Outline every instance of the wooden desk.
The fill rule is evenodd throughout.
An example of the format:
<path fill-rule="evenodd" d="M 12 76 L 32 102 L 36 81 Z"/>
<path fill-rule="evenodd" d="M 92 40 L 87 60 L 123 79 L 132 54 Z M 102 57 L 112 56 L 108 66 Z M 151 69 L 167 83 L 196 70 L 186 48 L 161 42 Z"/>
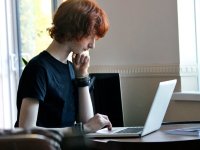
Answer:
<path fill-rule="evenodd" d="M 162 145 L 170 148 L 173 146 L 177 146 L 177 144 L 179 144 L 178 146 L 184 148 L 189 145 L 194 146 L 194 144 L 199 147 L 200 145 L 200 137 L 198 136 L 178 135 L 172 135 L 165 132 L 167 130 L 180 128 L 189 127 L 200 127 L 200 123 L 196 123 L 194 124 L 174 124 L 162 125 L 162 127 L 157 131 L 143 137 L 139 138 L 119 138 L 99 139 L 93 139 L 93 141 L 98 149 L 107 149 L 111 150 L 112 149 L 119 150 L 123 149 L 124 150 L 134 148 L 139 145 L 141 147 L 154 146 L 152 147 L 159 148 L 157 147 L 163 148 Z"/>

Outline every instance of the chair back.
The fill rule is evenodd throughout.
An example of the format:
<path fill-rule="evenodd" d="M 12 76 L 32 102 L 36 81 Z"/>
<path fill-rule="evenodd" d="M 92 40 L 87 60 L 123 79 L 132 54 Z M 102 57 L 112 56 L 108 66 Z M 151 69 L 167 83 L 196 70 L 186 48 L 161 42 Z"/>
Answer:
<path fill-rule="evenodd" d="M 62 136 L 58 133 L 55 132 L 57 131 L 52 131 L 36 129 L 27 130 L 23 129 L 19 129 L 13 130 L 15 129 L 11 130 L 0 130 L 0 149 L 3 150 L 61 150 L 60 144 L 62 140 Z"/>
<path fill-rule="evenodd" d="M 112 125 L 116 127 L 118 126 L 122 126 L 124 125 L 123 118 L 122 104 L 121 95 L 120 78 L 118 73 L 94 73 L 90 74 L 92 80 L 92 84 L 90 87 L 90 92 L 93 104 L 94 110 L 95 113 L 99 113 L 107 115 L 112 123 Z"/>

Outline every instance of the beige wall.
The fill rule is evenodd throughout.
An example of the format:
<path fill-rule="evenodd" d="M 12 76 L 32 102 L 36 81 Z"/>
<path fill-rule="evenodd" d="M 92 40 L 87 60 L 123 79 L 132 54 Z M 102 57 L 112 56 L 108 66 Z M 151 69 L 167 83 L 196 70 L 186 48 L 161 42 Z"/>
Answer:
<path fill-rule="evenodd" d="M 108 33 L 104 38 L 99 40 L 96 44 L 96 49 L 91 52 L 91 60 L 93 65 L 118 65 L 153 64 L 179 64 L 178 32 L 177 11 L 177 7 L 176 0 L 110 0 L 97 0 L 103 8 L 104 8 L 108 15 L 110 20 L 110 29 Z"/>
<path fill-rule="evenodd" d="M 147 114 L 149 110 L 159 82 L 161 81 L 173 79 L 178 79 L 178 81 L 175 89 L 176 93 L 180 91 L 181 84 L 180 81 L 180 77 L 178 73 L 174 67 L 164 66 L 134 66 L 127 68 L 128 67 L 110 66 L 91 66 L 90 72 L 119 72 L 120 74 L 122 101 L 123 112 L 124 118 L 124 122 L 126 126 L 133 125 L 142 125 L 146 118 Z M 200 101 L 187 101 L 175 100 L 171 99 L 164 121 L 175 121 L 200 120 Z"/>
<path fill-rule="evenodd" d="M 178 100 L 180 101 L 171 101 L 171 102 L 166 115 L 165 118 L 166 121 L 187 121 L 185 120 L 194 121 L 199 121 L 200 119 L 200 102 L 196 101 L 182 101 Z"/>
<path fill-rule="evenodd" d="M 137 78 L 131 77 L 127 78 L 123 77 L 121 78 L 122 82 L 122 90 L 123 96 L 122 94 L 123 104 L 123 109 L 125 125 L 131 125 L 135 124 L 138 125 L 142 125 L 144 122 L 147 116 L 158 85 L 159 81 L 168 80 L 168 79 L 172 79 L 175 77 L 156 77 L 150 76 L 152 77 L 135 77 Z"/>
<path fill-rule="evenodd" d="M 161 76 L 148 76 L 144 77 L 122 77 L 121 80 L 122 81 L 123 105 L 125 125 L 135 125 L 133 124 L 139 125 L 143 124 L 145 120 L 153 99 L 157 86 L 160 81 L 172 79 L 177 78 L 178 82 L 175 91 L 177 91 L 180 87 L 180 81 L 178 77 L 176 76 L 171 76 L 167 77 Z M 185 101 L 176 101 L 172 99 L 171 100 L 164 121 L 175 121 L 196 120 L 200 120 L 200 102 L 192 101 L 193 102 Z"/>
<path fill-rule="evenodd" d="M 121 77 L 122 99 L 124 114 L 125 125 L 141 125 L 145 120 L 159 81 L 177 78 L 178 79 L 178 83 L 176 87 L 176 91 L 180 91 L 181 87 L 180 80 L 179 52 L 178 35 L 177 8 L 177 4 L 176 0 L 105 0 L 107 1 L 97 0 L 106 11 L 110 19 L 111 28 L 105 38 L 99 40 L 96 44 L 96 49 L 90 52 L 91 58 L 91 65 L 90 72 L 119 72 Z M 200 120 L 200 102 L 180 101 L 171 101 L 165 117 L 165 121 L 169 121 Z M 191 76 L 190 74 L 186 74 L 185 78 L 194 78 L 195 81 L 197 76 Z"/>

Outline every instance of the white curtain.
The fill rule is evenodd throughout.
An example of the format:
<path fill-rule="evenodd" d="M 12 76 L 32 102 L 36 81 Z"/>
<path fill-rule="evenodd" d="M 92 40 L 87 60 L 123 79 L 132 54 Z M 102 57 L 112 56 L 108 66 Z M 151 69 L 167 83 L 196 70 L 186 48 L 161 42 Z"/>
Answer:
<path fill-rule="evenodd" d="M 13 128 L 15 120 L 16 120 L 16 94 L 19 77 L 18 66 L 17 54 L 18 50 L 17 45 L 17 41 L 16 16 L 16 11 L 15 7 L 16 5 L 14 0 L 1 0 L 0 3 L 0 16 L 1 20 L 0 27 L 0 128 Z"/>

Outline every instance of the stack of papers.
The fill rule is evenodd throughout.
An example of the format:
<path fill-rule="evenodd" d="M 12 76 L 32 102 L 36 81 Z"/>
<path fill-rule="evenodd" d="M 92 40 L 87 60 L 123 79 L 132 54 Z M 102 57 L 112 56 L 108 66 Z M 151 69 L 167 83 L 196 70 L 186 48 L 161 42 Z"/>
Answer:
<path fill-rule="evenodd" d="M 170 130 L 167 130 L 166 133 L 178 135 L 185 135 L 196 136 L 200 136 L 200 127 L 191 127 L 187 128 L 183 128 Z"/>

